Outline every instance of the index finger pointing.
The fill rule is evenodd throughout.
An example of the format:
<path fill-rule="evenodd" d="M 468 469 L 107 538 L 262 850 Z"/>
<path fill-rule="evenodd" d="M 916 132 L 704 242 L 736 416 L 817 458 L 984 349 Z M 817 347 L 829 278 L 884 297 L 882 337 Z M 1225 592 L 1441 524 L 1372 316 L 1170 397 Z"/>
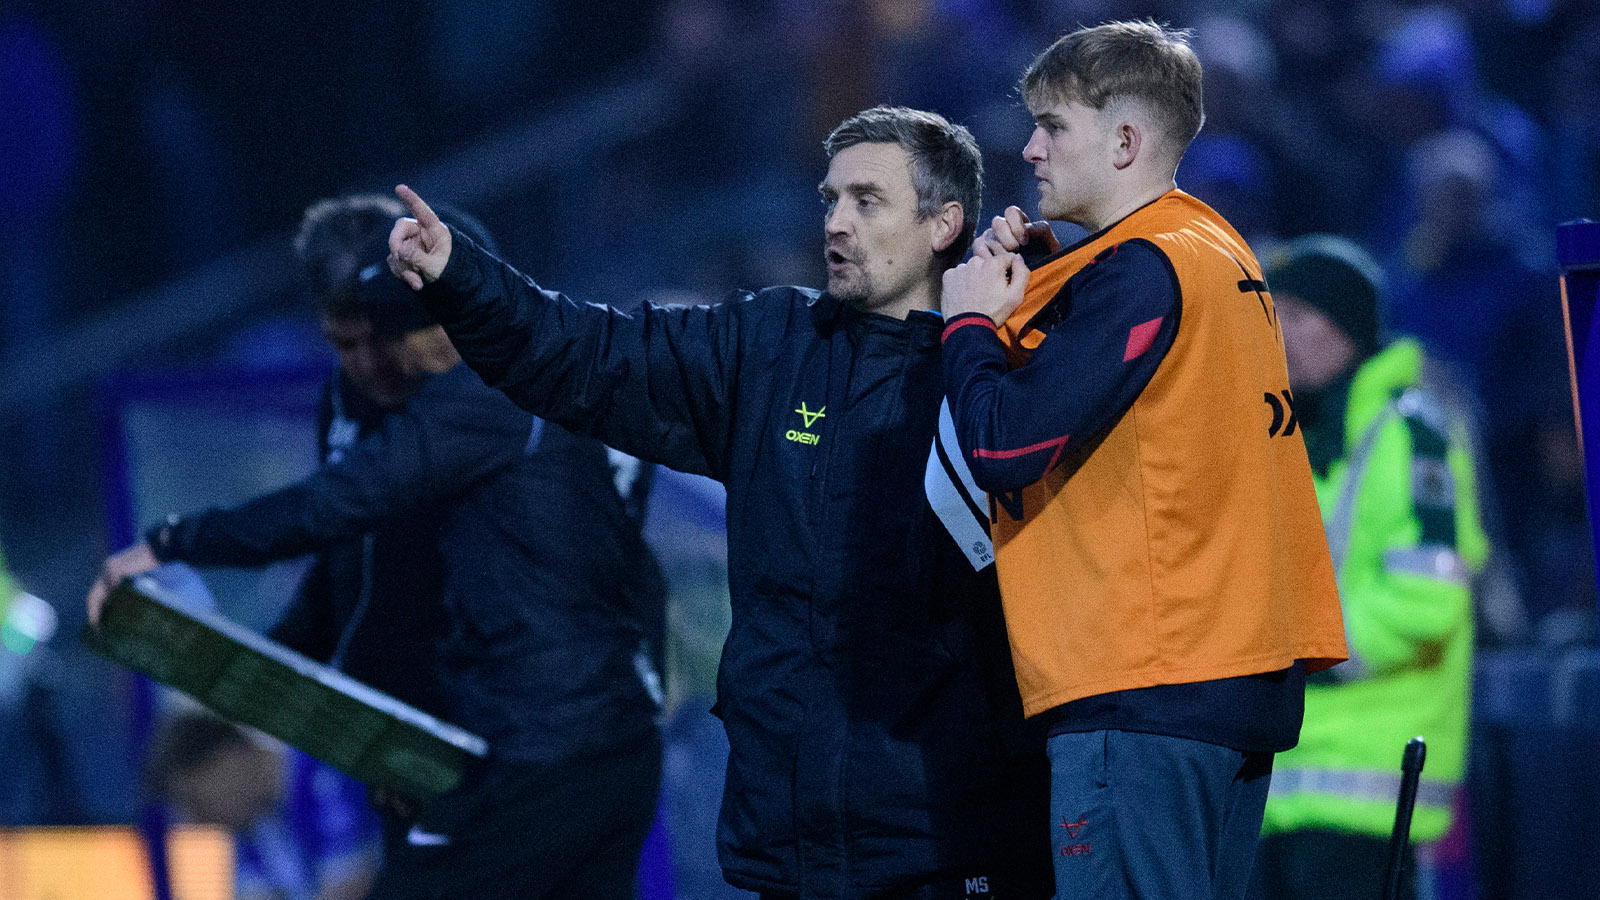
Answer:
<path fill-rule="evenodd" d="M 425 230 L 431 231 L 441 227 L 442 223 L 428 204 L 414 191 L 402 183 L 396 187 L 396 192 L 400 199 L 405 203 L 412 215 Z"/>

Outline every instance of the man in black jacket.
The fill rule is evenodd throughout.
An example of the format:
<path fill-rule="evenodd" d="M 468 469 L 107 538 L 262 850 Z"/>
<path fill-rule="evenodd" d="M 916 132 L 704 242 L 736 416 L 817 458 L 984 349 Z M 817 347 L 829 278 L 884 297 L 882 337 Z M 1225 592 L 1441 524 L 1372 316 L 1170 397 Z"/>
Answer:
<path fill-rule="evenodd" d="M 718 479 L 726 485 L 732 624 L 721 658 L 716 708 L 729 736 L 730 752 L 718 834 L 719 854 L 728 882 L 776 898 L 1044 897 L 1050 894 L 1042 740 L 1025 736 L 992 571 L 977 569 L 991 558 L 971 497 L 948 532 L 924 493 L 938 494 L 960 462 L 935 451 L 941 404 L 939 280 L 970 244 L 981 192 L 981 160 L 969 132 L 930 113 L 881 106 L 848 119 L 825 142 L 831 162 L 823 184 L 828 291 L 778 286 L 711 307 L 644 309 L 632 316 L 546 292 L 445 224 L 407 187 L 397 189 L 416 218 L 400 219 L 390 237 L 390 267 L 421 295 L 471 367 L 526 408 L 649 460 Z"/>
<path fill-rule="evenodd" d="M 318 551 L 292 602 L 268 632 L 273 639 L 312 658 L 332 664 L 354 678 L 436 716 L 445 717 L 437 659 L 440 636 L 446 627 L 442 597 L 443 566 L 438 547 L 439 510 L 424 507 Z M 382 195 L 356 195 L 321 201 L 306 209 L 294 245 L 326 338 L 338 354 L 339 365 L 324 385 L 317 412 L 320 461 L 336 464 L 362 439 L 380 432 L 388 414 L 402 410 L 417 386 L 403 371 L 403 356 L 389 331 L 404 330 L 408 323 L 389 323 L 385 308 L 360 300 L 377 292 L 352 290 L 356 262 L 369 254 L 370 233 L 397 203 Z M 382 611 L 372 614 L 373 598 L 382 598 Z M 490 240 L 474 222 L 467 229 Z"/>
<path fill-rule="evenodd" d="M 455 791 L 422 805 L 415 821 L 391 821 L 373 898 L 632 896 L 639 851 L 653 818 L 660 771 L 657 701 L 642 649 L 649 619 L 658 619 L 665 587 L 640 534 L 639 500 L 613 469 L 607 447 L 522 412 L 467 369 L 409 290 L 384 271 L 384 241 L 395 210 L 374 214 L 370 197 L 313 207 L 298 246 L 344 371 L 333 419 L 326 462 L 305 480 L 233 508 L 173 518 L 147 532 L 146 540 L 110 558 L 88 599 L 93 620 L 109 586 L 158 562 L 250 566 L 321 550 L 328 594 L 319 602 L 313 583 L 274 631 L 323 659 L 362 663 L 363 674 L 414 695 L 428 710 L 487 739 L 491 756 Z M 423 580 L 391 598 L 382 589 L 393 574 L 372 568 L 410 550 L 420 554 L 405 567 Z M 440 644 L 431 673 L 426 649 L 410 661 L 425 677 L 385 668 L 408 665 L 396 652 L 431 640 Z M 414 622 L 389 618 L 420 614 L 443 628 L 425 636 Z M 369 403 L 365 435 L 347 402 Z M 426 609 L 429 578 L 439 581 L 439 610 Z M 366 557 L 348 558 L 353 542 Z"/>

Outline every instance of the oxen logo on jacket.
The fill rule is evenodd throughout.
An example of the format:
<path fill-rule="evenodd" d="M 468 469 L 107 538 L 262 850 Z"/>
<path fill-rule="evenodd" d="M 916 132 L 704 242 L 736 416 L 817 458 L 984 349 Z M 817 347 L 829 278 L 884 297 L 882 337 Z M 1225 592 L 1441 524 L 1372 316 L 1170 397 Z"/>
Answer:
<path fill-rule="evenodd" d="M 803 420 L 803 430 L 793 429 L 788 430 L 785 435 L 786 439 L 803 444 L 815 445 L 820 441 L 820 436 L 810 431 L 818 419 L 825 418 L 826 406 L 819 407 L 818 411 L 811 411 L 804 401 L 794 412 L 800 415 Z"/>

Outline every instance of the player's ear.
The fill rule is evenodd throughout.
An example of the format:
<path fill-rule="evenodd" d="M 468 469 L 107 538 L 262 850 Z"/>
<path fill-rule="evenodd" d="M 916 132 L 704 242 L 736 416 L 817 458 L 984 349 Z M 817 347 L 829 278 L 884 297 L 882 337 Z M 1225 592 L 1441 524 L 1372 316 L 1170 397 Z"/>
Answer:
<path fill-rule="evenodd" d="M 1144 123 L 1130 117 L 1122 120 L 1115 125 L 1113 130 L 1112 163 L 1119 170 L 1127 168 L 1137 159 L 1142 151 L 1148 152 L 1153 146 L 1147 139 L 1147 129 Z"/>

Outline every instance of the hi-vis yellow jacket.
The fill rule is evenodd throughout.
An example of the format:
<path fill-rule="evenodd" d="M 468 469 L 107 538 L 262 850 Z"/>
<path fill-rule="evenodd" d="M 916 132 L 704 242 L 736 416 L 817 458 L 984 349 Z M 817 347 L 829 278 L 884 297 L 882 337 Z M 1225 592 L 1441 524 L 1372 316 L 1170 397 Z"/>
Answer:
<path fill-rule="evenodd" d="M 1467 580 L 1485 561 L 1489 544 L 1479 523 L 1472 462 L 1463 430 L 1419 384 L 1423 354 L 1414 342 L 1397 343 L 1362 365 L 1351 384 L 1344 425 L 1344 453 L 1317 485 L 1343 598 L 1351 661 L 1309 686 L 1299 746 L 1276 757 L 1264 823 L 1266 833 L 1317 827 L 1386 837 L 1393 825 L 1403 747 L 1410 737 L 1423 736 L 1428 753 L 1411 830 L 1418 841 L 1436 840 L 1448 829 L 1453 789 L 1461 780 L 1465 763 L 1474 621 Z"/>

